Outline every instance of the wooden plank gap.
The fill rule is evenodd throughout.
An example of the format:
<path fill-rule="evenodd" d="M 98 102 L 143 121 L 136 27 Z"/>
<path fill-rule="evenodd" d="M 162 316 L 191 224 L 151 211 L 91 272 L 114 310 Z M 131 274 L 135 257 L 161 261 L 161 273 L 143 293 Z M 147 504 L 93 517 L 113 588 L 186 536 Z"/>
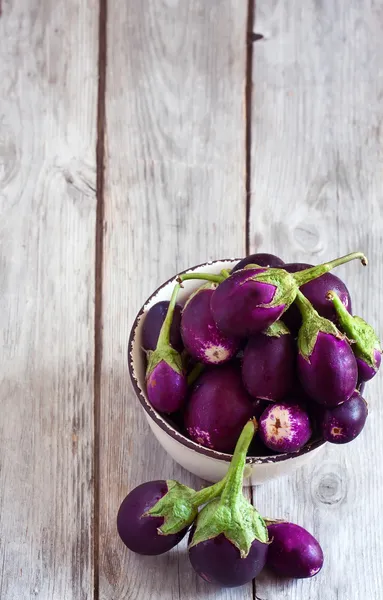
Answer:
<path fill-rule="evenodd" d="M 107 42 L 107 0 L 100 0 L 99 13 L 98 79 L 97 132 L 96 161 L 97 164 L 96 219 L 95 276 L 95 328 L 94 332 L 95 348 L 94 379 L 94 519 L 93 524 L 94 546 L 94 600 L 99 600 L 99 556 L 100 506 L 100 413 L 102 350 L 102 304 L 103 270 L 104 217 L 105 213 L 104 200 L 105 139 L 105 104 L 106 82 Z"/>
<path fill-rule="evenodd" d="M 247 34 L 246 38 L 247 42 L 246 67 L 245 103 L 246 133 L 245 131 L 246 159 L 245 188 L 246 200 L 245 221 L 246 219 L 245 245 L 246 255 L 249 255 L 250 241 L 250 227 L 251 179 L 251 148 L 252 144 L 251 140 L 252 106 L 252 79 L 253 57 L 253 44 L 251 40 L 251 36 L 254 24 L 255 6 L 255 0 L 248 0 L 247 30 Z"/>

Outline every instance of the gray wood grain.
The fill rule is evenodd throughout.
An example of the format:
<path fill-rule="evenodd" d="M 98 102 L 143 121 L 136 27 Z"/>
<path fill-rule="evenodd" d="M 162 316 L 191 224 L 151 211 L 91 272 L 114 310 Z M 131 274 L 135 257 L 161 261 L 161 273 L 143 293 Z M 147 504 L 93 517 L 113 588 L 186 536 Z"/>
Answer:
<path fill-rule="evenodd" d="M 147 480 L 162 478 L 176 478 L 195 487 L 202 483 L 178 467 L 163 451 L 152 435 L 130 385 L 127 367 L 127 346 L 129 331 L 136 313 L 150 293 L 164 280 L 179 270 L 207 259 L 243 254 L 245 247 L 245 123 L 244 117 L 246 4 L 228 0 L 207 3 L 200 1 L 137 2 L 122 0 L 108 4 L 108 61 L 106 108 L 106 146 L 103 309 L 103 350 L 100 443 L 100 596 L 101 600 L 194 598 L 200 597 L 252 599 L 252 585 L 238 591 L 218 591 L 199 580 L 188 563 L 186 543 L 163 557 L 138 557 L 129 552 L 117 537 L 115 521 L 119 504 L 130 489 Z"/>
<path fill-rule="evenodd" d="M 355 249 L 362 249 L 370 259 L 370 266 L 364 270 L 359 264 L 353 263 L 337 271 L 351 289 L 355 313 L 364 316 L 382 333 L 381 299 L 383 290 L 383 269 L 382 265 L 383 189 L 382 182 L 383 2 L 361 3 L 356 0 L 328 2 L 309 1 L 305 3 L 257 0 L 254 31 L 265 36 L 254 45 L 253 76 L 251 214 L 250 250 L 274 251 L 287 261 L 296 260 L 317 263 Z M 355 600 L 362 598 L 379 598 L 383 591 L 383 525 L 380 519 L 383 451 L 381 437 L 383 379 L 381 373 L 365 390 L 371 413 L 365 431 L 356 441 L 344 447 L 328 446 L 321 458 L 287 479 L 282 479 L 254 490 L 255 502 L 263 513 L 273 517 L 285 517 L 308 528 L 319 538 L 325 553 L 325 565 L 322 573 L 310 581 L 276 582 L 265 574 L 256 583 L 256 594 L 265 599 Z"/>
<path fill-rule="evenodd" d="M 96 105 L 97 81 L 97 13 L 94 2 L 71 0 L 63 5 L 53 1 L 3 2 L 0 23 L 0 200 L 2 217 L 0 223 L 0 314 L 2 337 L 0 348 L 1 377 L 0 394 L 0 597 L 5 600 L 90 600 L 93 596 L 92 518 L 93 392 L 93 334 Z"/>

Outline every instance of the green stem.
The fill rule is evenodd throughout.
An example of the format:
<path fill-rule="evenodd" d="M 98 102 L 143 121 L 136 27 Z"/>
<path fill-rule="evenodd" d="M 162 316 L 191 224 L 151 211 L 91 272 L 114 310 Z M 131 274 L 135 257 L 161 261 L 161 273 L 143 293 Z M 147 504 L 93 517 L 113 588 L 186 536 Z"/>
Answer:
<path fill-rule="evenodd" d="M 220 495 L 226 483 L 227 477 L 227 473 L 224 478 L 218 482 L 211 486 L 204 488 L 197 492 L 195 494 L 191 500 L 191 503 L 193 507 L 197 508 L 217 497 Z"/>
<path fill-rule="evenodd" d="M 161 328 L 159 336 L 157 343 L 157 349 L 161 347 L 168 346 L 170 345 L 170 331 L 173 319 L 174 311 L 176 303 L 179 290 L 181 286 L 178 284 L 176 284 L 173 290 L 166 316 Z"/>
<path fill-rule="evenodd" d="M 344 305 L 335 291 L 331 290 L 327 292 L 326 296 L 333 304 L 339 319 L 339 322 L 343 329 L 346 333 L 348 337 L 356 341 L 358 347 L 358 343 L 360 340 L 360 329 L 357 325 L 354 318 L 347 310 Z"/>
<path fill-rule="evenodd" d="M 205 369 L 205 365 L 201 363 L 197 363 L 193 368 L 189 374 L 187 378 L 187 382 L 188 386 L 192 385 L 200 375 Z"/>
<path fill-rule="evenodd" d="M 178 276 L 177 281 L 182 282 L 188 280 L 196 280 L 194 279 L 209 281 L 217 283 L 221 283 L 227 278 L 223 276 L 222 275 L 206 273 L 197 273 L 191 272 L 193 273 L 188 273 Z"/>
<path fill-rule="evenodd" d="M 317 312 L 314 308 L 311 303 L 304 295 L 299 289 L 296 296 L 295 302 L 299 309 L 304 320 L 310 315 Z"/>
<path fill-rule="evenodd" d="M 344 264 L 356 259 L 360 259 L 360 260 L 365 267 L 368 263 L 367 259 L 363 253 L 359 252 L 354 252 L 326 263 L 295 273 L 291 274 L 299 287 L 312 280 L 315 279 L 337 267 Z"/>
<path fill-rule="evenodd" d="M 229 271 L 231 270 L 223 269 L 222 268 L 221 273 L 225 278 L 228 278 L 229 277 L 231 272 Z"/>
<path fill-rule="evenodd" d="M 220 504 L 228 507 L 229 508 L 234 508 L 237 500 L 241 497 L 242 493 L 243 477 L 246 461 L 247 452 L 251 442 L 258 428 L 256 420 L 255 419 L 248 422 L 245 426 L 238 440 L 229 468 L 226 478 L 226 482 L 222 494 Z"/>

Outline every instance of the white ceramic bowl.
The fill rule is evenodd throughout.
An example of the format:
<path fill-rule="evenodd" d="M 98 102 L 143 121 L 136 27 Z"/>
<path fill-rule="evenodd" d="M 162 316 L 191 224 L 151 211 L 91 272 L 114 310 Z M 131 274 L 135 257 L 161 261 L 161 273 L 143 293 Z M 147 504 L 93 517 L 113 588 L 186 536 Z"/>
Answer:
<path fill-rule="evenodd" d="M 169 300 L 178 276 L 174 276 L 157 289 L 145 303 L 137 315 L 132 328 L 129 341 L 129 369 L 132 382 L 137 397 L 140 402 L 152 431 L 159 442 L 175 461 L 192 473 L 206 480 L 213 482 L 220 480 L 226 473 L 231 459 L 231 455 L 206 448 L 194 442 L 179 432 L 159 413 L 152 407 L 147 398 L 145 383 L 145 360 L 141 345 L 141 333 L 143 324 L 147 311 L 159 301 Z M 262 483 L 280 476 L 289 474 L 310 461 L 322 450 L 325 442 L 319 440 L 307 445 L 298 452 L 262 457 L 248 457 L 245 475 L 245 485 L 254 485 Z M 223 269 L 231 269 L 240 259 L 228 259 L 226 260 L 212 261 L 189 269 L 185 272 L 196 271 L 210 273 L 218 273 Z M 192 292 L 203 283 L 197 280 L 184 281 L 184 288 L 180 290 L 178 301 L 183 304 Z"/>

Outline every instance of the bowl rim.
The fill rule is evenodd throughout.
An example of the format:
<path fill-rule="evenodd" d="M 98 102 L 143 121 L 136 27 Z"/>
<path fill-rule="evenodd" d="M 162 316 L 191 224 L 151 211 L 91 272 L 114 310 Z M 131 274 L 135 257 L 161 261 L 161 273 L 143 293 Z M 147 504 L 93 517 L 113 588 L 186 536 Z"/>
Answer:
<path fill-rule="evenodd" d="M 222 259 L 207 261 L 186 269 L 172 276 L 162 284 L 149 296 L 140 309 L 135 318 L 130 332 L 128 346 L 128 365 L 130 377 L 137 398 L 149 417 L 166 433 L 177 442 L 199 454 L 225 462 L 230 462 L 233 455 L 208 448 L 191 440 L 171 426 L 152 406 L 141 390 L 138 383 L 138 378 L 135 371 L 133 355 L 133 349 L 135 341 L 135 333 L 141 318 L 144 314 L 148 305 L 159 292 L 162 289 L 174 281 L 179 275 L 193 271 L 197 269 L 218 263 L 227 262 L 233 262 L 243 260 L 240 258 L 228 258 Z M 306 445 L 296 452 L 282 453 L 276 455 L 256 457 L 247 455 L 246 464 L 266 464 L 282 462 L 290 459 L 294 459 L 304 455 L 326 444 L 326 440 L 318 439 Z"/>

